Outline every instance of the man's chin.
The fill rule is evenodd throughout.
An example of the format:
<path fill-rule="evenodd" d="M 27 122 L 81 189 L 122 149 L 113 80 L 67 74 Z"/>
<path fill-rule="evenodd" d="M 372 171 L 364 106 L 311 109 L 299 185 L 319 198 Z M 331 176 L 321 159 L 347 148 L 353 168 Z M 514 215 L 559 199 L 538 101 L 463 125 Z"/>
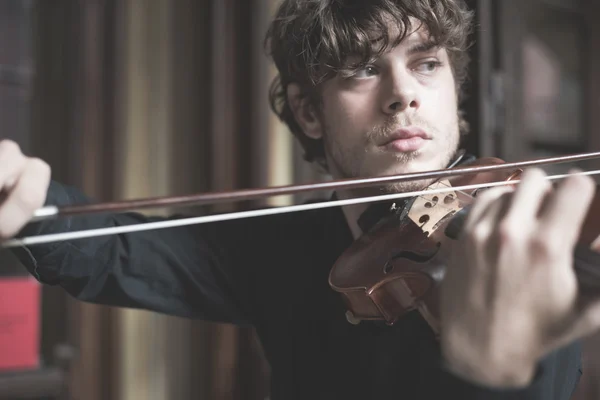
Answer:
<path fill-rule="evenodd" d="M 410 174 L 430 171 L 439 169 L 437 165 L 433 165 L 429 160 L 424 160 L 417 158 L 409 161 L 398 163 L 394 163 L 380 169 L 373 175 L 378 176 L 390 176 Z"/>
<path fill-rule="evenodd" d="M 434 179 L 429 179 L 425 180 L 416 180 L 403 182 L 391 183 L 387 184 L 381 188 L 380 193 L 383 194 L 404 193 L 411 192 L 415 192 L 424 190 L 433 183 Z"/>
<path fill-rule="evenodd" d="M 431 179 L 426 180 L 421 179 L 419 180 L 413 180 L 401 182 L 386 182 L 379 186 L 372 186 L 361 189 L 357 189 L 364 195 L 368 195 L 368 196 L 389 194 L 423 190 L 434 181 Z M 372 177 L 399 176 L 415 172 L 422 172 L 421 170 L 415 169 L 404 169 L 400 170 L 396 169 L 390 169 L 372 173 L 367 176 Z"/>
<path fill-rule="evenodd" d="M 416 158 L 400 165 L 396 164 L 372 172 L 371 176 L 375 177 L 392 176 L 400 176 L 410 174 L 419 173 L 437 170 L 444 168 L 434 164 L 429 160 L 423 160 Z M 395 193 L 411 191 L 416 191 L 424 189 L 432 183 L 433 179 L 424 180 L 414 180 L 403 182 L 388 183 L 383 186 L 379 187 L 379 191 L 385 193 Z"/>

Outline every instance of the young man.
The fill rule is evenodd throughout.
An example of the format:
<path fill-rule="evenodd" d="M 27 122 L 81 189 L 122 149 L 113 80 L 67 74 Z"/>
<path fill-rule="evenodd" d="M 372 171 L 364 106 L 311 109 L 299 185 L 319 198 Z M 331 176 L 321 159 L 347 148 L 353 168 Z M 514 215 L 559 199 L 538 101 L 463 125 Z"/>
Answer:
<path fill-rule="evenodd" d="M 442 291 L 442 331 L 439 342 L 419 312 L 411 313 L 392 326 L 367 322 L 356 325 L 347 322 L 343 300 L 328 285 L 328 273 L 338 257 L 367 227 L 365 206 L 345 207 L 62 242 L 13 250 L 35 277 L 45 284 L 58 285 L 82 301 L 125 307 L 142 308 L 179 316 L 255 326 L 272 368 L 272 399 L 437 399 L 455 395 L 464 399 L 569 399 L 580 375 L 580 351 L 576 341 L 600 326 L 599 306 L 578 307 L 576 280 L 571 268 L 572 249 L 595 186 L 590 179 L 572 176 L 553 191 L 540 171 L 531 169 L 510 198 L 506 189 L 489 189 L 476 199 L 448 268 Z M 454 163 L 464 125 L 458 111 L 460 88 L 466 74 L 466 44 L 472 16 L 461 0 L 374 0 L 367 2 L 336 0 L 284 0 L 270 29 L 267 42 L 281 75 L 272 93 L 273 107 L 305 147 L 307 160 L 318 162 L 337 179 L 395 174 L 444 168 Z M 49 166 L 37 159 L 25 157 L 13 143 L 5 141 L 0 144 L 0 183 L 9 193 L 0 210 L 0 231 L 3 237 L 24 236 L 145 222 L 148 218 L 137 214 L 97 215 L 26 224 L 35 209 L 45 204 L 64 205 L 89 201 L 81 192 L 50 180 Z M 429 182 L 413 182 L 369 190 L 337 192 L 337 198 L 423 188 Z"/>

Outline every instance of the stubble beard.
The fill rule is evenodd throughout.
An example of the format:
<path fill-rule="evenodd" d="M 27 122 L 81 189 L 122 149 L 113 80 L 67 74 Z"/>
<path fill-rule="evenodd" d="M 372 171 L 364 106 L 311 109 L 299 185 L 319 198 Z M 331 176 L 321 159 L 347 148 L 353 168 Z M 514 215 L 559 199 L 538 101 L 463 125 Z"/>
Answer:
<path fill-rule="evenodd" d="M 381 143 L 382 139 L 389 136 L 394 130 L 404 126 L 414 125 L 433 133 L 433 140 L 445 140 L 444 146 L 440 147 L 446 151 L 432 169 L 441 169 L 447 166 L 458 149 L 459 133 L 458 121 L 454 126 L 448 127 L 454 131 L 448 136 L 440 134 L 434 127 L 419 119 L 414 119 L 408 123 L 407 119 L 402 120 L 394 117 L 387 121 L 384 125 L 376 127 L 365 135 L 365 142 L 364 146 L 365 152 L 375 147 L 375 143 Z M 326 129 L 324 136 L 324 143 L 327 154 L 331 155 L 328 159 L 328 163 L 342 179 L 353 179 L 372 176 L 361 171 L 361 166 L 356 164 L 355 160 L 362 159 L 359 155 L 345 148 L 342 143 L 337 143 L 328 133 L 330 129 Z M 380 186 L 352 190 L 352 197 L 359 197 L 411 192 L 423 190 L 433 183 L 436 179 L 425 179 L 384 184 Z M 420 157 L 422 153 L 418 150 L 413 152 L 395 154 L 396 165 L 406 165 Z"/>

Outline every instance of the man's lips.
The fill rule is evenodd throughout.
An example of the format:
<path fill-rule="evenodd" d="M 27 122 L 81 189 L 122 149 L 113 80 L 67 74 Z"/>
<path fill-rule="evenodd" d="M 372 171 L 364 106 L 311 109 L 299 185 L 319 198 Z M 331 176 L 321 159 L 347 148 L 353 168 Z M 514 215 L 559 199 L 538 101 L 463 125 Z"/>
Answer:
<path fill-rule="evenodd" d="M 427 144 L 427 141 L 432 138 L 422 129 L 414 127 L 404 128 L 395 131 L 386 138 L 384 143 L 381 146 L 387 151 L 399 153 L 405 153 L 417 151 Z"/>
<path fill-rule="evenodd" d="M 397 141 L 411 140 L 416 141 L 412 139 L 422 139 L 417 141 L 428 140 L 431 138 L 429 136 L 424 130 L 414 127 L 409 128 L 403 128 L 395 131 L 387 137 L 385 138 L 385 142 L 381 145 L 384 146 L 389 145 Z"/>

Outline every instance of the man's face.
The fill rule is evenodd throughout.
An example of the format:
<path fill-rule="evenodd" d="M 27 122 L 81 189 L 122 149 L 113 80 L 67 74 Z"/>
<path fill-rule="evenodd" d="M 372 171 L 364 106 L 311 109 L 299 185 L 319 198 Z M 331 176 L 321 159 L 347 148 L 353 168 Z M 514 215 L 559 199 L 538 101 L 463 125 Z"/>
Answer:
<path fill-rule="evenodd" d="M 422 29 L 410 34 L 395 48 L 370 65 L 349 77 L 337 76 L 323 84 L 321 94 L 322 104 L 317 123 L 307 126 L 306 133 L 314 138 L 323 137 L 328 165 L 334 178 L 349 178 L 390 175 L 437 169 L 445 167 L 457 149 L 459 138 L 459 123 L 456 87 L 446 50 L 428 46 L 427 36 Z M 401 184 L 386 189 L 392 191 L 412 189 L 414 185 Z"/>

